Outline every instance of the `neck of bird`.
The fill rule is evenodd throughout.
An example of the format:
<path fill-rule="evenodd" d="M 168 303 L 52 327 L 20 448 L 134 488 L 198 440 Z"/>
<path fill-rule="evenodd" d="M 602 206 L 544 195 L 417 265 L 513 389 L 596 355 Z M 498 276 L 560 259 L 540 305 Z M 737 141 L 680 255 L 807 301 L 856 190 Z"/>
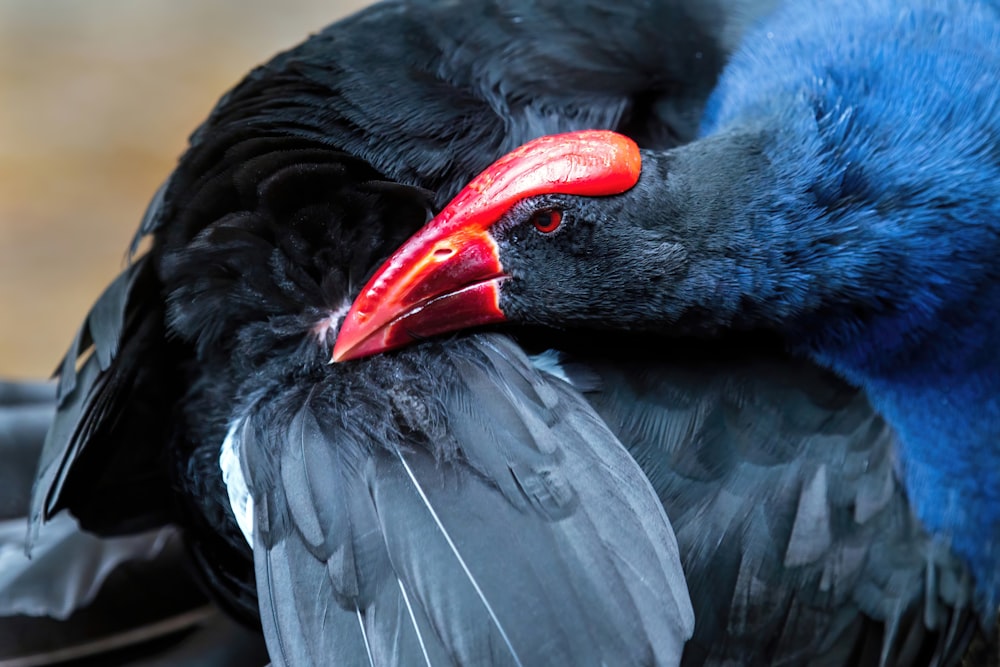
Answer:
<path fill-rule="evenodd" d="M 793 348 L 866 390 L 873 404 L 898 434 L 898 470 L 915 512 L 927 529 L 964 558 L 977 582 L 980 610 L 992 617 L 1000 604 L 1000 285 L 953 257 L 953 238 L 931 243 L 909 224 L 903 202 L 898 210 L 884 204 L 900 199 L 890 192 L 874 195 L 871 182 L 857 185 L 876 201 L 867 201 L 842 177 L 834 187 L 824 185 L 816 156 L 795 156 L 796 146 L 782 142 L 783 159 L 776 159 L 774 137 L 766 132 L 750 131 L 710 137 L 671 152 L 644 156 L 644 180 L 638 196 L 652 197 L 645 211 L 655 211 L 652 226 L 663 230 L 665 244 L 682 245 L 687 255 L 687 272 L 660 305 L 670 331 L 713 333 L 726 329 L 767 329 L 781 333 Z"/>

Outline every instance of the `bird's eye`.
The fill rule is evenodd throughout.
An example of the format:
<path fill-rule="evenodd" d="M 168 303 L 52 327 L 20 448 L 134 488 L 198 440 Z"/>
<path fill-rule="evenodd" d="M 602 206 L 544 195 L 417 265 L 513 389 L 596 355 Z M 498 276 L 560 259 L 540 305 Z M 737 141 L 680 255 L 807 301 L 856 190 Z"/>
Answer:
<path fill-rule="evenodd" d="M 562 212 L 556 209 L 543 209 L 532 214 L 531 221 L 535 228 L 540 232 L 544 234 L 548 234 L 553 232 L 559 227 L 562 222 L 563 217 Z"/>

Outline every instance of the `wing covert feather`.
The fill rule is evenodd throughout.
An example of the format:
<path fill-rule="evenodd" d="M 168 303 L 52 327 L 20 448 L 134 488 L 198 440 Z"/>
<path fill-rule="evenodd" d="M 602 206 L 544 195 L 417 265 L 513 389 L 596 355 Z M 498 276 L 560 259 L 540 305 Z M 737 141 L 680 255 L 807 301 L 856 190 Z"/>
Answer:
<path fill-rule="evenodd" d="M 387 384 L 393 411 L 376 415 L 332 409 L 358 387 L 333 370 L 305 393 L 300 387 L 250 413 L 240 448 L 256 505 L 255 557 L 264 628 L 277 664 L 322 664 L 324 655 L 376 664 L 521 665 L 549 664 L 676 665 L 693 622 L 675 540 L 655 493 L 620 443 L 570 385 L 535 370 L 518 348 L 500 336 L 483 336 L 371 362 L 373 369 L 390 370 L 415 355 L 426 372 L 423 386 Z M 385 430 L 386 438 L 373 442 L 357 419 L 395 419 L 402 428 Z"/>

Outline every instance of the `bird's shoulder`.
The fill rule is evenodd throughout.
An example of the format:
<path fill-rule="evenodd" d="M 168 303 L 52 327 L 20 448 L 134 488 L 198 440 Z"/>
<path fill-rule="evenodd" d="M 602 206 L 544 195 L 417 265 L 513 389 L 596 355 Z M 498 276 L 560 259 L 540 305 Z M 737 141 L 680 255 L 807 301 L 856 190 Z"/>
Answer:
<path fill-rule="evenodd" d="M 917 655 L 948 661 L 956 659 L 976 626 L 970 605 L 971 583 L 964 566 L 941 544 L 932 539 L 914 516 L 896 474 L 895 435 L 860 391 L 826 371 L 789 355 L 769 341 L 747 343 L 745 339 L 719 343 L 674 341 L 666 353 L 660 343 L 638 358 L 571 356 L 569 364 L 594 388 L 586 395 L 644 469 L 660 496 L 677 533 L 699 623 L 695 638 L 689 644 L 688 659 L 735 659 L 742 647 L 757 646 L 761 635 L 775 638 L 768 650 L 775 660 L 797 660 L 821 650 L 843 664 L 908 664 Z"/>

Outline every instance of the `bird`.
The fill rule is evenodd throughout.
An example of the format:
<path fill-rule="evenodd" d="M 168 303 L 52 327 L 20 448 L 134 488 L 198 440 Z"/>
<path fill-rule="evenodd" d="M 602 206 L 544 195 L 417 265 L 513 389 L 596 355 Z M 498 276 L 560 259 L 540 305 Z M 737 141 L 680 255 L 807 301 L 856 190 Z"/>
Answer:
<path fill-rule="evenodd" d="M 990 82 L 1000 67 L 1000 11 L 995 4 L 977 0 L 787 2 L 749 31 L 726 65 L 705 108 L 697 139 L 672 149 L 649 149 L 615 132 L 577 132 L 537 139 L 501 159 L 475 179 L 375 273 L 345 318 L 333 355 L 341 363 L 467 327 L 504 323 L 542 328 L 535 336 L 604 387 L 589 394 L 598 411 L 644 465 L 677 531 L 698 626 L 686 653 L 739 660 L 712 646 L 713 624 L 730 625 L 728 641 L 775 608 L 772 641 L 778 646 L 796 632 L 828 639 L 855 621 L 823 615 L 848 608 L 885 624 L 881 641 L 866 647 L 856 626 L 829 647 L 850 653 L 843 663 L 955 664 L 970 633 L 993 628 L 1000 603 L 1000 357 L 996 352 L 1000 277 L 997 273 L 1000 94 Z"/>
<path fill-rule="evenodd" d="M 170 523 L 182 526 L 191 558 L 217 602 L 232 615 L 264 631 L 273 664 L 324 664 L 334 656 L 346 664 L 675 664 L 694 621 L 668 518 L 647 478 L 582 394 L 501 334 L 468 337 L 350 366 L 327 364 L 343 315 L 373 269 L 478 172 L 500 155 L 536 136 L 597 126 L 624 130 L 651 146 L 668 147 L 690 138 L 716 76 L 740 32 L 768 2 L 571 3 L 482 0 L 463 4 L 425 0 L 379 3 L 329 27 L 256 69 L 221 99 L 149 206 L 133 245 L 151 236 L 149 252 L 136 256 L 93 306 L 59 370 L 58 408 L 41 457 L 30 517 L 35 527 L 67 508 L 86 530 L 103 535 L 128 534 Z"/>

